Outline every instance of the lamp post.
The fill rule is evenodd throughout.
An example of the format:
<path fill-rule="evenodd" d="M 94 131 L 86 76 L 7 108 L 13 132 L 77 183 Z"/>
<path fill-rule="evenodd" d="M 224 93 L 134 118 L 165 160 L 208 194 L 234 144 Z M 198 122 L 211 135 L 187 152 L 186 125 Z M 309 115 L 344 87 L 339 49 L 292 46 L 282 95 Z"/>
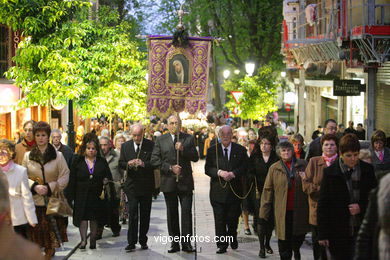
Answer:
<path fill-rule="evenodd" d="M 75 150 L 75 134 L 74 130 L 73 111 L 73 100 L 69 99 L 68 104 L 68 132 L 67 130 L 68 136 L 68 145 L 74 152 Z"/>

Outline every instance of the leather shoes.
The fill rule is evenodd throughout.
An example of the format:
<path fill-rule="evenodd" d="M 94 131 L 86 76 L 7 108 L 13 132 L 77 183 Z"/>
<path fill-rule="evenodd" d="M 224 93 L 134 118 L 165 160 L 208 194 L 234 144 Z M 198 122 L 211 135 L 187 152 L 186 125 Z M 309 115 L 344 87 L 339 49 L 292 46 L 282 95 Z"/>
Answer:
<path fill-rule="evenodd" d="M 82 249 L 86 249 L 87 241 L 81 241 L 79 248 L 79 249 L 84 250 Z"/>
<path fill-rule="evenodd" d="M 236 239 L 232 241 L 230 245 L 233 250 L 234 248 L 234 250 L 238 248 L 238 242 Z"/>
<path fill-rule="evenodd" d="M 113 233 L 112 237 L 119 237 L 120 236 L 120 232 L 117 232 Z"/>
<path fill-rule="evenodd" d="M 181 251 L 180 250 L 180 246 L 172 246 L 168 251 L 168 253 L 173 253 Z"/>
<path fill-rule="evenodd" d="M 226 248 L 217 248 L 219 249 L 215 252 L 218 254 L 223 254 L 227 252 Z"/>
<path fill-rule="evenodd" d="M 267 255 L 268 254 L 273 254 L 273 252 L 272 248 L 268 245 L 269 246 L 266 245 L 265 247 Z"/>
<path fill-rule="evenodd" d="M 245 234 L 246 235 L 251 235 L 252 234 L 249 228 L 247 230 L 246 228 L 244 232 Z"/>
<path fill-rule="evenodd" d="M 127 247 L 126 245 L 125 251 L 130 252 L 134 250 L 136 248 L 135 245 L 130 245 L 130 243 Z"/>
<path fill-rule="evenodd" d="M 147 250 L 148 249 L 148 245 L 146 244 L 141 244 L 141 249 L 143 250 Z"/>
<path fill-rule="evenodd" d="M 259 253 L 259 257 L 262 258 L 266 258 L 265 249 L 263 248 L 261 249 L 260 249 Z"/>
<path fill-rule="evenodd" d="M 193 245 L 187 244 L 189 245 L 182 245 L 182 251 L 189 252 L 187 253 L 195 252 L 195 249 L 191 246 Z"/>

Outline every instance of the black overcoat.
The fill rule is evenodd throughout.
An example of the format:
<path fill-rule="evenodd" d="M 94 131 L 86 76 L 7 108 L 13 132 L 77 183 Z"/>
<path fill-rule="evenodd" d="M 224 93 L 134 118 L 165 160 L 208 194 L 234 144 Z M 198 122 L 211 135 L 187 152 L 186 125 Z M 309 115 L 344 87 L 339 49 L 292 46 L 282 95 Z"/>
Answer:
<path fill-rule="evenodd" d="M 106 205 L 104 201 L 99 198 L 103 190 L 103 179 L 106 178 L 112 181 L 112 176 L 107 161 L 103 158 L 99 156 L 96 158 L 96 162 L 93 173 L 91 176 L 84 156 L 77 156 L 73 161 L 70 173 L 69 183 L 67 189 L 67 194 L 69 198 L 73 203 L 73 223 L 77 228 L 85 215 L 91 216 L 101 223 L 105 223 L 106 213 Z"/>

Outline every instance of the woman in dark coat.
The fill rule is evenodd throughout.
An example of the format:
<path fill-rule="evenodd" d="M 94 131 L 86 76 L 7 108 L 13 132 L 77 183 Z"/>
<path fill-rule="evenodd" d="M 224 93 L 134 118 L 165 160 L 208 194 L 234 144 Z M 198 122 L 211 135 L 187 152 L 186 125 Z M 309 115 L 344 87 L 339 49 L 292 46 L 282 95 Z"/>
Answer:
<path fill-rule="evenodd" d="M 338 260 L 349 260 L 353 259 L 354 251 L 354 246 L 357 234 L 366 210 L 368 202 L 369 192 L 378 185 L 377 183 L 372 165 L 359 160 L 359 154 L 360 146 L 358 138 L 353 134 L 347 134 L 341 138 L 339 145 L 339 150 L 340 158 L 330 166 L 324 169 L 324 174 L 321 186 L 317 209 L 318 235 L 319 244 L 328 247 L 333 259 Z"/>
<path fill-rule="evenodd" d="M 90 249 L 96 249 L 96 241 L 98 222 L 104 222 L 106 208 L 103 198 L 101 196 L 103 189 L 103 185 L 113 178 L 112 177 L 108 164 L 104 158 L 100 156 L 99 146 L 99 142 L 96 135 L 92 133 L 89 133 L 84 136 L 82 144 L 77 157 L 74 161 L 71 168 L 70 177 L 68 188 L 68 193 L 71 201 L 73 201 L 74 208 L 73 217 L 73 224 L 79 228 L 81 239 L 80 249 L 85 249 L 87 243 L 86 239 L 87 235 L 88 223 L 89 222 L 91 232 L 90 241 Z"/>
<path fill-rule="evenodd" d="M 250 161 L 249 174 L 256 177 L 256 187 L 255 196 L 253 196 L 254 203 L 255 207 L 254 218 L 254 225 L 257 229 L 260 245 L 260 249 L 259 256 L 263 258 L 265 257 L 265 253 L 271 254 L 274 252 L 270 246 L 270 240 L 274 226 L 274 219 L 272 215 L 269 221 L 260 225 L 259 220 L 259 215 L 260 201 L 266 177 L 268 173 L 270 166 L 279 160 L 275 150 L 276 143 L 274 142 L 274 138 L 267 137 L 259 138 L 259 147 L 257 146 L 254 150 L 250 157 Z"/>

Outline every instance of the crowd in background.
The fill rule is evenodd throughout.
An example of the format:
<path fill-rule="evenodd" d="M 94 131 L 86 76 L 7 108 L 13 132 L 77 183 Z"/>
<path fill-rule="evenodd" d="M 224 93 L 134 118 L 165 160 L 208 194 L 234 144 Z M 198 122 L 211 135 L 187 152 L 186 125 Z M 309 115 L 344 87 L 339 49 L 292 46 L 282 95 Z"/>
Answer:
<path fill-rule="evenodd" d="M 284 123 L 271 117 L 264 121 L 238 121 L 224 115 L 210 114 L 207 119 L 209 125 L 196 128 L 182 127 L 181 131 L 193 137 L 200 159 L 206 159 L 213 146 L 220 143 L 222 139 L 218 135 L 222 125 L 229 125 L 232 129 L 231 141 L 246 148 L 248 160 L 247 172 L 241 183 L 245 196 L 240 201 L 245 235 L 257 233 L 260 244 L 259 257 L 265 258 L 267 254 L 274 254 L 269 241 L 275 229 L 281 259 L 300 259 L 299 250 L 308 232 L 312 233 L 314 259 L 338 259 L 390 259 L 389 219 L 390 153 L 388 139 L 383 131 L 376 130 L 365 143 L 366 132 L 360 123 L 355 130 L 352 120 L 347 128 L 330 118 L 312 134 L 312 140 L 306 140 L 292 128 L 286 127 Z M 121 187 L 126 177 L 126 166 L 120 168 L 121 146 L 134 137 L 128 123 L 120 121 L 112 127 L 104 120 L 93 119 L 87 132 L 82 125 L 77 128 L 75 153 L 66 145 L 67 135 L 61 130 L 52 128 L 45 122 L 26 121 L 23 128 L 24 132 L 16 142 L 0 139 L 0 164 L 2 177 L 8 180 L 10 208 L 0 203 L 0 240 L 2 233 L 1 225 L 6 225 L 4 212 L 10 211 L 10 222 L 14 231 L 43 249 L 46 259 L 50 259 L 62 242 L 68 242 L 66 229 L 69 224 L 67 216 L 52 215 L 48 213 L 51 197 L 65 196 L 73 210 L 73 224 L 80 229 L 81 249 L 87 246 L 86 238 L 88 226 L 91 232 L 90 249 L 96 248 L 96 241 L 100 239 L 105 225 L 111 228 L 113 236 L 118 236 L 122 225 L 128 221 L 128 199 Z M 152 117 L 143 131 L 143 136 L 152 141 L 169 132 L 168 121 Z M 159 173 L 155 170 L 152 196 L 159 194 Z M 249 218 L 253 214 L 253 224 L 251 229 Z"/>

